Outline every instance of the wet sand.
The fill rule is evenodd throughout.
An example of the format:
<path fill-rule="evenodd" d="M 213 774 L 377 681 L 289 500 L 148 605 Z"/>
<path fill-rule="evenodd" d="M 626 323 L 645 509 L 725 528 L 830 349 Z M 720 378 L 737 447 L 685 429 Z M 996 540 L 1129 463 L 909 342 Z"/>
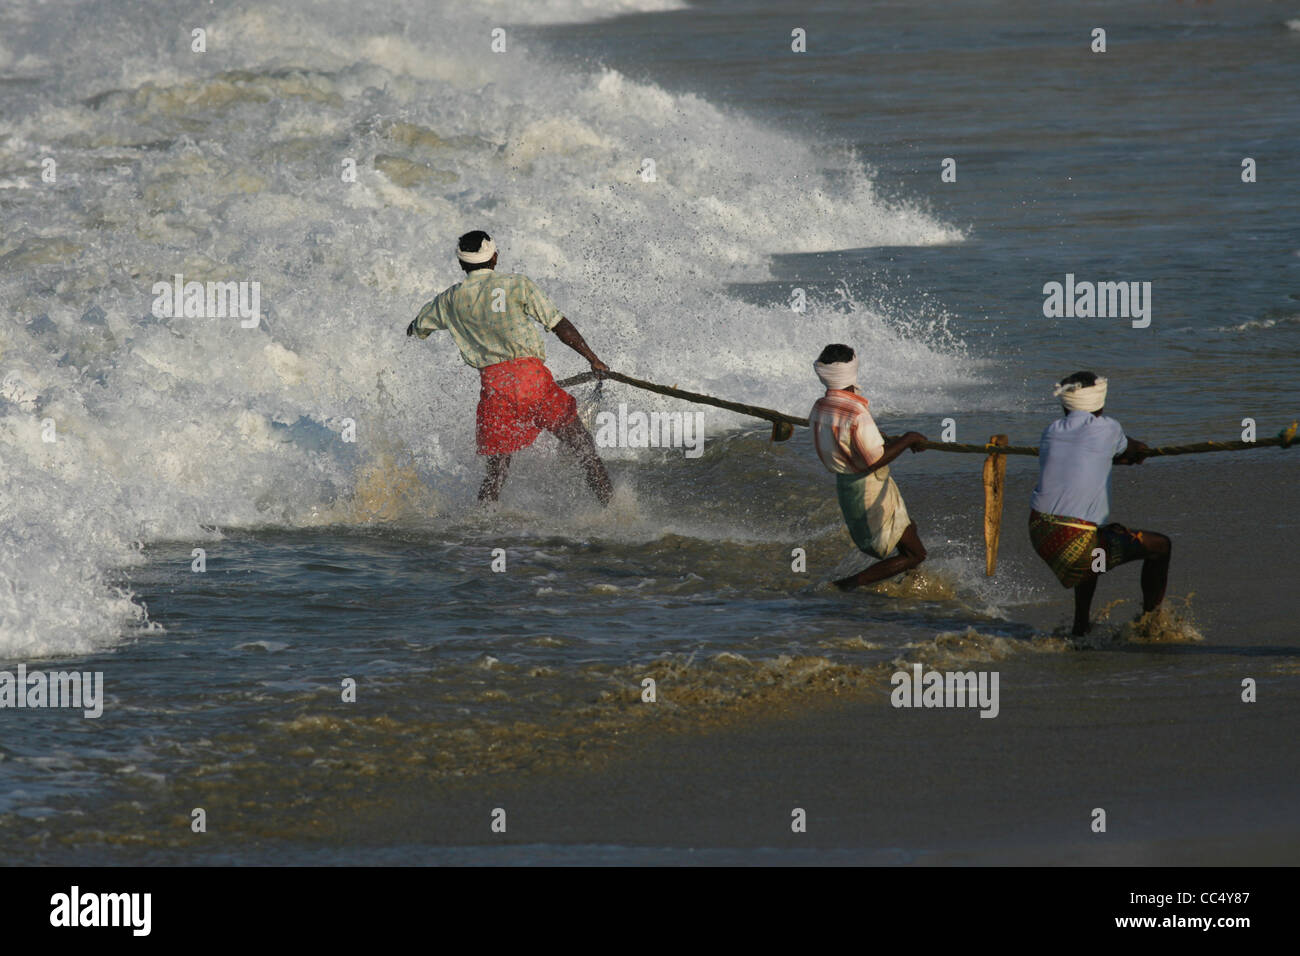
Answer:
<path fill-rule="evenodd" d="M 1248 470 L 1223 455 L 1194 469 L 1158 463 L 1116 474 L 1117 518 L 1168 530 L 1176 540 L 1171 596 L 1197 592 L 1191 605 L 1205 641 L 1186 644 L 1111 644 L 1092 649 L 935 665 L 947 669 L 998 670 L 1001 676 L 1000 716 L 981 720 L 976 710 L 894 709 L 886 686 L 744 719 L 738 724 L 656 736 L 629 734 L 611 759 L 559 772 L 499 774 L 402 793 L 384 814 L 343 823 L 339 842 L 362 854 L 396 842 L 428 848 L 428 861 L 509 860 L 509 846 L 528 845 L 527 858 L 575 862 L 751 862 L 1293 865 L 1300 862 L 1300 766 L 1295 747 L 1300 724 L 1300 646 L 1281 603 L 1295 513 L 1283 506 L 1295 496 L 1289 459 L 1256 459 Z M 1256 563 L 1210 548 L 1190 488 L 1215 498 L 1218 516 L 1229 526 L 1258 528 Z M 1011 476 L 1003 548 L 1009 564 L 1035 561 L 1017 520 L 1033 474 L 1023 467 Z M 1123 597 L 1116 621 L 1134 614 L 1139 568 L 1120 568 L 1100 591 L 1094 610 Z M 1022 609 L 1043 630 L 1068 619 L 1070 594 L 1053 588 L 1051 604 Z M 488 818 L 496 806 L 507 810 L 507 833 L 491 833 Z M 791 833 L 792 809 L 807 810 L 807 832 Z M 1259 701 L 1243 703 L 1241 680 L 1255 679 Z M 1106 833 L 1092 832 L 1092 811 L 1100 806 L 1107 814 Z"/>
<path fill-rule="evenodd" d="M 1122 679 L 1082 684 L 1078 693 L 1042 693 L 1020 682 L 1035 680 L 1024 666 L 1003 667 L 1003 711 L 997 719 L 981 719 L 971 710 L 896 710 L 878 698 L 842 700 L 801 715 L 765 720 L 749 726 L 628 743 L 627 756 L 596 770 L 482 780 L 410 793 L 386 818 L 359 824 L 342 842 L 359 846 L 384 845 L 397 834 L 430 850 L 430 863 L 440 860 L 439 848 L 511 845 L 553 845 L 557 858 L 598 863 L 605 847 L 730 851 L 702 856 L 708 862 L 799 862 L 799 850 L 818 849 L 821 862 L 900 863 L 1294 864 L 1300 861 L 1300 791 L 1293 740 L 1300 727 L 1300 696 L 1291 689 L 1265 704 L 1241 704 L 1232 687 L 1138 687 Z M 1130 671 L 1143 663 L 1131 653 L 1092 652 L 1106 669 Z M 491 834 L 488 818 L 496 806 L 507 810 L 507 833 Z M 807 833 L 791 833 L 791 811 L 807 810 Z M 1093 808 L 1107 810 L 1107 833 L 1091 832 Z M 690 853 L 666 853 L 663 862 L 686 862 Z M 484 860 L 509 855 L 499 849 Z"/>

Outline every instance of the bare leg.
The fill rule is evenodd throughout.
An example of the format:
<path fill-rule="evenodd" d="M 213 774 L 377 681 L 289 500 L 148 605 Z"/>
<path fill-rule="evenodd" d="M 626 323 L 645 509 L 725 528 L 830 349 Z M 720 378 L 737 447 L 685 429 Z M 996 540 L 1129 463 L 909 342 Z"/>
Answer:
<path fill-rule="evenodd" d="M 1171 555 L 1171 540 L 1164 535 L 1150 532 L 1141 532 L 1141 541 L 1148 551 L 1143 563 L 1141 578 L 1144 612 L 1150 612 L 1159 606 L 1164 598 Z"/>
<path fill-rule="evenodd" d="M 877 582 L 915 568 L 927 558 L 927 552 L 918 535 L 916 522 L 912 522 L 904 532 L 897 545 L 898 555 L 877 562 L 855 575 L 835 582 L 840 589 L 845 590 Z"/>
<path fill-rule="evenodd" d="M 1139 540 L 1143 548 L 1143 566 L 1141 574 L 1141 586 L 1143 594 L 1143 612 L 1148 613 L 1154 610 L 1162 603 L 1166 589 L 1171 553 L 1171 543 L 1169 538 L 1161 534 L 1142 531 Z M 1090 606 L 1096 589 L 1099 575 L 1094 574 L 1075 587 L 1075 614 L 1072 636 L 1082 636 L 1090 630 Z"/>
<path fill-rule="evenodd" d="M 1093 574 L 1075 586 L 1075 614 L 1072 632 L 1072 636 L 1084 636 L 1090 629 L 1090 608 L 1096 589 L 1099 575 Z"/>
<path fill-rule="evenodd" d="M 575 417 L 557 429 L 553 433 L 565 448 L 576 456 L 583 470 L 587 483 L 602 505 L 608 505 L 613 495 L 612 483 L 605 466 L 597 451 L 592 436 L 578 418 Z"/>
<path fill-rule="evenodd" d="M 478 499 L 480 503 L 497 501 L 502 487 L 507 477 L 511 459 L 509 455 L 489 456 L 487 463 L 487 471 L 479 492 Z"/>

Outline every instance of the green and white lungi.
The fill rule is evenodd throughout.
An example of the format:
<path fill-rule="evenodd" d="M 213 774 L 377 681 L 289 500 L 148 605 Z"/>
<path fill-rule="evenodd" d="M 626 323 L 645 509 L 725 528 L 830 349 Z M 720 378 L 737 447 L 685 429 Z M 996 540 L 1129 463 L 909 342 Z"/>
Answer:
<path fill-rule="evenodd" d="M 866 554 L 881 560 L 889 556 L 911 522 L 897 485 L 890 476 L 887 466 L 866 474 L 837 474 L 837 495 L 841 510 L 850 534 L 856 546 Z"/>

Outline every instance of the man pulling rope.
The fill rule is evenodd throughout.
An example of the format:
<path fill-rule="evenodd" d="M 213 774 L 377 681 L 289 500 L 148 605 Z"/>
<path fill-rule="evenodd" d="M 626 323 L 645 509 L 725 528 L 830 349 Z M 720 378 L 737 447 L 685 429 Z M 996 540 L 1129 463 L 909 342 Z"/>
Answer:
<path fill-rule="evenodd" d="M 1141 579 L 1144 612 L 1150 612 L 1160 605 L 1165 594 L 1171 551 L 1170 538 L 1154 532 L 1129 529 L 1117 523 L 1106 523 L 1110 509 L 1110 480 L 1112 464 L 1140 465 L 1150 450 L 1141 442 L 1126 436 L 1119 422 L 1104 415 L 1108 381 L 1088 371 L 1077 372 L 1060 381 L 1053 394 L 1061 400 L 1065 416 L 1048 425 L 1040 438 L 1040 476 L 1031 499 L 1029 534 L 1035 549 L 1064 586 L 1075 590 L 1075 611 L 1072 634 L 1081 637 L 1090 629 L 1090 608 L 1100 574 L 1137 558 L 1144 561 Z"/>
<path fill-rule="evenodd" d="M 481 388 L 476 417 L 477 452 L 487 458 L 487 472 L 479 493 L 480 502 L 496 501 L 507 476 L 512 454 L 531 445 L 543 429 L 551 432 L 576 457 L 595 496 L 606 506 L 612 497 L 612 484 L 591 435 L 578 417 L 575 398 L 556 385 L 545 363 L 545 345 L 534 321 L 588 360 L 597 377 L 608 370 L 575 329 L 530 278 L 520 274 L 497 274 L 498 250 L 488 233 L 478 230 L 460 236 L 456 254 L 467 278 L 427 302 L 405 332 L 423 339 L 436 329 L 449 331 L 466 364 L 480 370 Z"/>
<path fill-rule="evenodd" d="M 827 469 L 836 475 L 837 495 L 841 511 L 854 543 L 864 553 L 880 560 L 853 576 L 835 582 L 844 590 L 880 581 L 914 568 L 928 556 L 889 470 L 889 464 L 905 450 L 921 451 L 925 436 L 911 431 L 886 443 L 869 411 L 869 402 L 857 389 L 858 360 L 852 348 L 839 343 L 826 346 L 813 368 L 826 390 L 825 395 L 815 403 L 809 417 L 817 454 Z"/>

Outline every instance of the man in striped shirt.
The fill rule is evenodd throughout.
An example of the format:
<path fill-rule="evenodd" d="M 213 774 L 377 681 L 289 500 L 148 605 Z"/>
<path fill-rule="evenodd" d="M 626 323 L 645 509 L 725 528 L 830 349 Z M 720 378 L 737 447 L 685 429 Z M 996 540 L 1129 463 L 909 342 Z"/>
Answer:
<path fill-rule="evenodd" d="M 578 332 L 534 282 L 523 274 L 495 273 L 498 257 L 493 239 L 479 229 L 460 236 L 456 255 L 467 277 L 425 304 L 406 332 L 423 339 L 436 330 L 449 331 L 466 364 L 480 371 L 481 391 L 476 416 L 477 452 L 487 458 L 487 473 L 479 493 L 479 501 L 496 501 L 507 475 L 512 453 L 532 445 L 543 429 L 551 432 L 578 459 L 590 488 L 603 505 L 612 498 L 612 484 L 590 434 L 577 415 L 576 400 L 556 385 L 547 367 L 541 329 L 553 332 L 560 340 L 584 357 L 597 375 L 608 370 Z"/>
<path fill-rule="evenodd" d="M 905 450 L 922 451 L 925 436 L 913 431 L 885 443 L 869 411 L 869 402 L 857 389 L 858 360 L 853 350 L 844 344 L 828 345 L 813 366 L 827 393 L 816 402 L 809 417 L 817 454 L 828 470 L 836 474 L 838 501 L 851 537 L 861 551 L 880 560 L 858 573 L 834 583 L 843 590 L 880 581 L 915 568 L 928 556 L 887 466 Z"/>

